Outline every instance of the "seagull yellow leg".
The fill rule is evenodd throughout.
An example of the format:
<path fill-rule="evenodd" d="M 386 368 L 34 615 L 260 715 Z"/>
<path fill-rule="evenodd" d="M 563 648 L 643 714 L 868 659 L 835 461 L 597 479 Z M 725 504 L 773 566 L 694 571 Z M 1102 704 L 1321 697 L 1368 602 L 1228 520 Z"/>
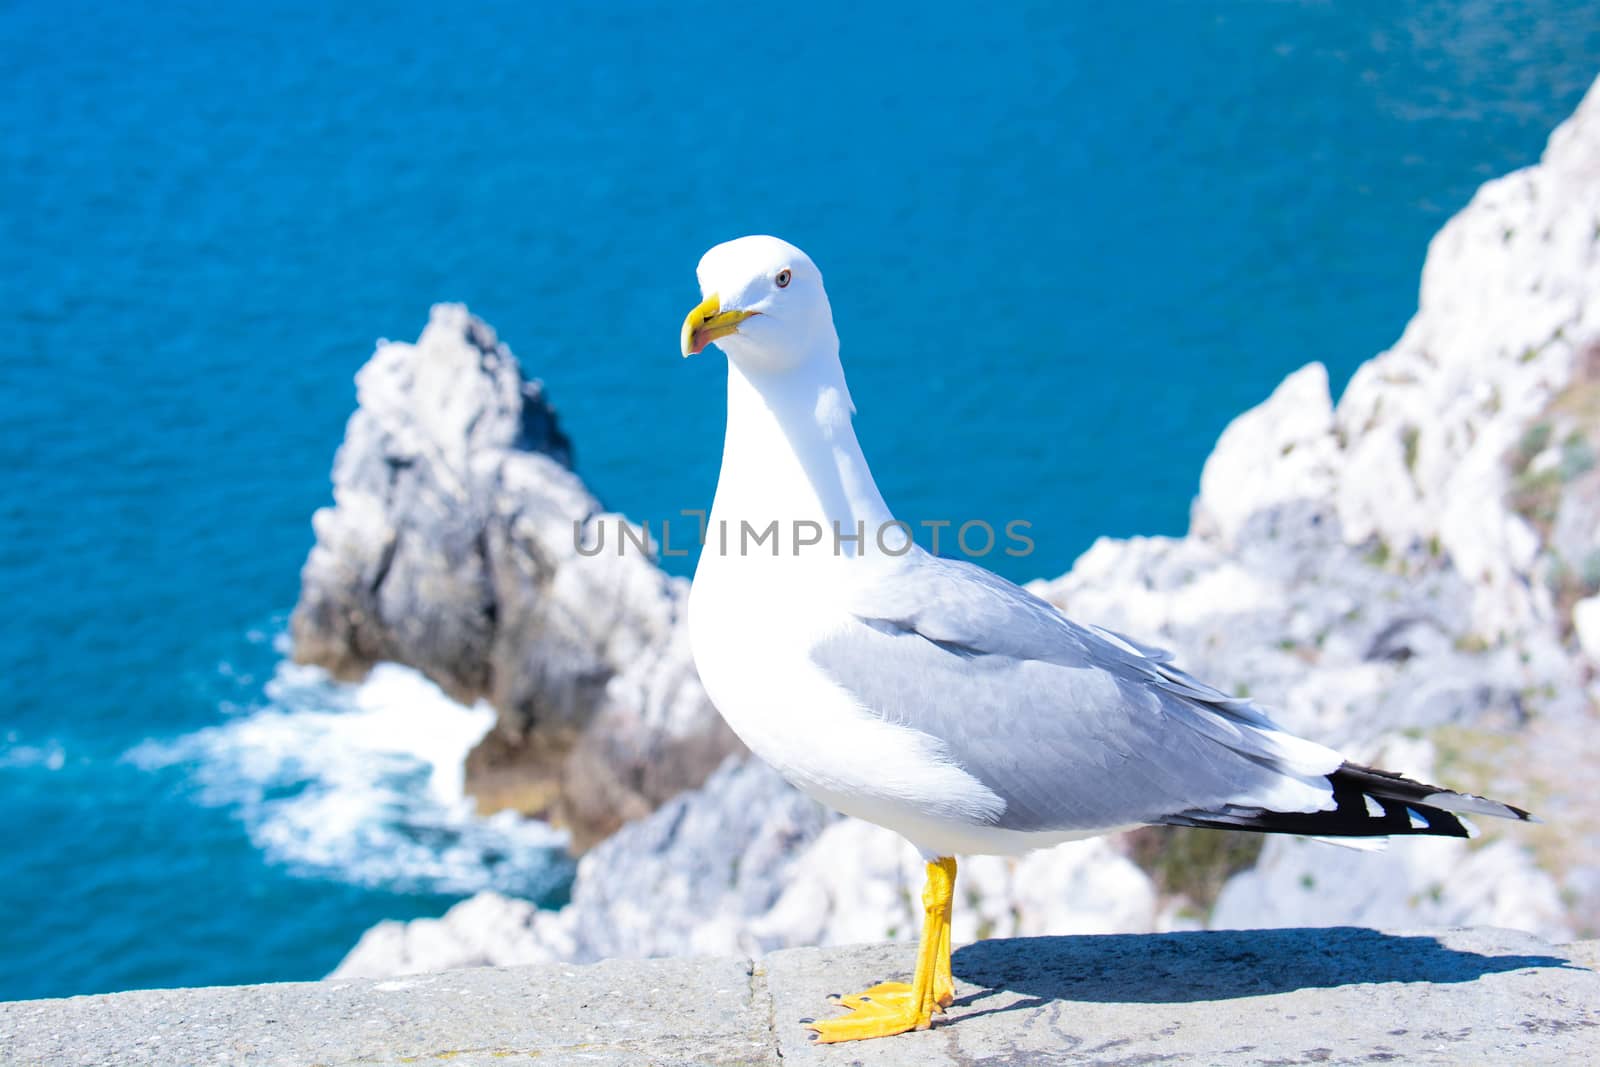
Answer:
<path fill-rule="evenodd" d="M 955 988 L 951 966 L 951 917 L 953 909 L 953 903 L 944 913 L 941 932 L 940 945 L 936 959 L 936 968 L 933 978 L 933 995 L 937 1010 L 942 1011 L 953 1002 L 955 995 Z M 951 859 L 951 881 L 953 890 L 955 861 Z"/>
<path fill-rule="evenodd" d="M 927 882 L 923 893 L 924 921 L 912 983 L 883 983 L 838 1001 L 851 1010 L 851 1015 L 807 1024 L 816 1034 L 816 1040 L 826 1043 L 887 1036 L 930 1027 L 933 1013 L 953 998 L 953 981 L 949 972 L 949 930 L 956 866 L 954 858 L 943 858 L 927 864 Z"/>
<path fill-rule="evenodd" d="M 955 988 L 951 966 L 951 907 L 943 917 L 933 979 L 934 1012 L 941 1013 L 954 1001 Z M 837 998 L 837 1002 L 842 1006 L 854 1009 L 864 1003 L 863 997 L 875 1002 L 911 1001 L 912 985 L 902 982 L 883 982 L 861 992 Z M 950 859 L 950 877 L 953 885 L 955 874 L 955 859 Z"/>

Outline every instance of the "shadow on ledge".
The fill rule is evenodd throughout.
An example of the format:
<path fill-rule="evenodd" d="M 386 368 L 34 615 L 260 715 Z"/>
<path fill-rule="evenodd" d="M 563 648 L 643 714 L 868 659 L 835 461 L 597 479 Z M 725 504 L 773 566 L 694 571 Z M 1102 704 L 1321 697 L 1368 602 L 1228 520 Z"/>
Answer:
<path fill-rule="evenodd" d="M 1033 998 L 995 1011 L 1009 1011 L 1057 1000 L 1092 1002 L 1175 1003 L 1232 999 L 1357 984 L 1469 982 L 1488 974 L 1531 968 L 1576 968 L 1564 958 L 1546 955 L 1490 955 L 1450 948 L 1432 936 L 1399 936 L 1358 927 L 1185 932 L 1160 935 L 1106 935 L 1004 939 L 975 942 L 956 951 L 951 960 L 956 977 L 989 990 L 1006 989 Z M 988 994 L 979 992 L 956 1003 L 969 1004 Z"/>

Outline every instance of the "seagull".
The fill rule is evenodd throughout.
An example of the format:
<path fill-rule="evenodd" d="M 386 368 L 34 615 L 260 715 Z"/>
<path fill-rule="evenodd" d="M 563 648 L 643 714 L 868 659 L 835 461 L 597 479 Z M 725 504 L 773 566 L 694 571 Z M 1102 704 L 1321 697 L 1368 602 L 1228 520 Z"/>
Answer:
<path fill-rule="evenodd" d="M 773 236 L 746 236 L 713 247 L 698 263 L 702 299 L 681 325 L 681 351 L 686 358 L 714 341 L 727 357 L 727 419 L 722 465 L 687 608 L 693 658 L 708 695 L 739 738 L 797 788 L 830 807 L 891 829 L 909 841 L 927 862 L 921 939 L 911 982 L 884 982 L 837 1001 L 849 1014 L 805 1023 L 821 1043 L 875 1038 L 928 1028 L 955 996 L 950 961 L 950 920 L 958 854 L 1011 854 L 1154 823 L 1359 840 L 1414 834 L 1469 837 L 1462 813 L 1529 820 L 1520 809 L 1351 763 L 1329 747 L 1287 733 L 1248 699 L 1228 695 L 1180 669 L 1169 653 L 1105 628 L 1076 623 L 1048 602 L 978 566 L 924 552 L 885 504 L 857 440 L 835 325 L 820 271 L 802 250 Z"/>

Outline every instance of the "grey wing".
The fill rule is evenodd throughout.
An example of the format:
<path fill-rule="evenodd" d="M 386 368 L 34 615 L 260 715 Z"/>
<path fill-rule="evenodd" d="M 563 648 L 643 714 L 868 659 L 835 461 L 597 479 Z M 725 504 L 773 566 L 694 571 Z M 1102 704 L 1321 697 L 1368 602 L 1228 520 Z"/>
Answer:
<path fill-rule="evenodd" d="M 1107 630 L 1080 626 L 1037 597 L 974 565 L 923 555 L 906 558 L 904 568 L 862 587 L 849 606 L 849 620 L 812 649 L 812 660 L 873 713 L 936 738 L 953 761 L 993 790 L 1007 805 L 995 825 L 1019 831 L 1089 830 L 1159 821 L 1166 817 L 1239 808 L 1304 811 L 1333 806 L 1327 775 L 1342 763 L 1336 752 L 1285 733 L 1247 701 L 1230 697 L 1176 668 L 1169 655 Z"/>

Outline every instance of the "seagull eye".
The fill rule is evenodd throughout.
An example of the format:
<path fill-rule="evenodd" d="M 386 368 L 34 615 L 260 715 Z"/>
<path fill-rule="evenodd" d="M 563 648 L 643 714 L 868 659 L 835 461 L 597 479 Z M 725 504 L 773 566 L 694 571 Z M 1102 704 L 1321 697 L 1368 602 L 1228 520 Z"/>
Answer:
<path fill-rule="evenodd" d="M 774 280 L 778 288 L 783 288 L 787 287 L 791 280 L 792 276 L 790 269 L 785 268 L 776 275 Z"/>

